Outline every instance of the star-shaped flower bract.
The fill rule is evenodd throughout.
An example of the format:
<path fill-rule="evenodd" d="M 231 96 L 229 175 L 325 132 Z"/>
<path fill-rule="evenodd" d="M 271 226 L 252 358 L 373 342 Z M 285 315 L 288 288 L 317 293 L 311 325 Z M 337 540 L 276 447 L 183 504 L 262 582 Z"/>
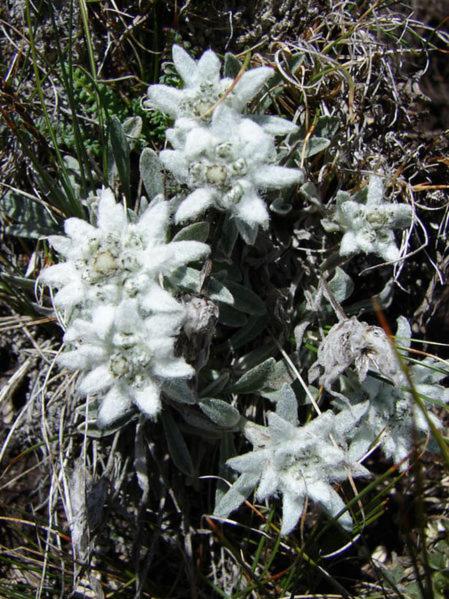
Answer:
<path fill-rule="evenodd" d="M 176 314 L 159 313 L 143 318 L 136 300 L 125 300 L 119 306 L 103 305 L 94 308 L 90 319 L 75 319 L 65 333 L 64 342 L 74 348 L 66 351 L 58 358 L 59 363 L 73 370 L 81 369 L 83 376 L 78 389 L 82 395 L 95 394 L 102 400 L 98 415 L 99 426 L 107 426 L 127 412 L 134 403 L 148 418 L 155 419 L 161 407 L 160 395 L 162 383 L 168 379 L 190 378 L 194 373 L 194 369 L 182 359 L 174 356 L 174 343 L 184 317 L 183 310 Z"/>
<path fill-rule="evenodd" d="M 351 197 L 347 192 L 338 192 L 336 198 L 336 207 L 335 212 L 331 219 L 323 219 L 322 224 L 327 232 L 344 231 L 340 246 L 340 255 L 347 256 L 362 252 L 366 254 L 375 253 L 386 261 L 394 261 L 399 259 L 400 253 L 396 244 L 393 230 L 406 228 L 411 225 L 413 214 L 412 208 L 405 204 L 393 204 L 383 200 L 384 191 L 382 180 L 379 176 L 371 176 L 367 189 L 362 192 Z"/>
<path fill-rule="evenodd" d="M 276 151 L 273 137 L 265 132 L 259 125 L 248 119 L 239 117 L 227 107 L 222 107 L 214 112 L 210 128 L 200 127 L 188 130 L 181 127 L 167 132 L 167 136 L 175 149 L 162 151 L 160 155 L 161 162 L 169 169 L 178 180 L 194 190 L 180 204 L 174 217 L 177 222 L 194 219 L 211 206 L 231 213 L 242 236 L 250 243 L 254 241 L 247 231 L 256 232 L 259 226 L 267 228 L 269 220 L 267 208 L 259 192 L 270 189 L 280 189 L 301 181 L 303 176 L 300 170 L 275 165 Z"/>
<path fill-rule="evenodd" d="M 349 386 L 347 396 L 354 405 L 362 401 L 369 407 L 357 427 L 348 433 L 351 440 L 349 449 L 351 456 L 360 460 L 377 439 L 385 455 L 395 463 L 402 462 L 401 469 L 407 468 L 407 458 L 412 450 L 415 432 L 420 437 L 430 433 L 429 423 L 419 407 L 414 405 L 413 395 L 407 379 L 403 373 L 401 380 L 397 377 L 394 384 L 388 381 L 368 375 L 363 382 L 363 387 L 356 383 Z M 449 402 L 449 390 L 438 383 L 449 375 L 449 370 L 432 357 L 426 357 L 423 361 L 408 366 L 410 375 L 415 391 L 423 400 L 425 404 L 430 400 L 445 404 Z M 410 346 L 411 329 L 405 319 L 401 317 L 398 321 L 400 332 L 400 345 L 406 348 Z M 429 411 L 428 415 L 437 428 L 441 428 L 442 424 L 438 418 Z M 368 396 L 368 402 L 364 401 Z M 342 406 L 346 408 L 345 402 Z"/>
<path fill-rule="evenodd" d="M 152 202 L 135 222 L 130 221 L 130 214 L 122 204 L 116 203 L 111 189 L 101 189 L 99 193 L 96 226 L 77 218 L 70 218 L 65 221 L 66 236 L 51 236 L 49 242 L 65 261 L 47 268 L 40 274 L 40 281 L 58 289 L 54 299 L 56 307 L 70 309 L 76 307 L 81 310 L 93 307 L 101 302 L 117 304 L 123 299 L 136 298 L 141 307 L 148 310 L 175 311 L 182 309 L 180 305 L 159 283 L 159 275 L 168 275 L 189 262 L 203 258 L 209 253 L 210 249 L 206 244 L 194 241 L 182 241 L 166 243 L 166 234 L 170 216 L 168 203 L 159 198 Z"/>
<path fill-rule="evenodd" d="M 242 474 L 234 485 L 222 499 L 216 509 L 216 515 L 225 517 L 242 502 L 252 489 L 256 488 L 255 497 L 261 501 L 273 496 L 282 495 L 283 509 L 281 534 L 287 534 L 293 530 L 302 514 L 306 498 L 311 499 L 330 515 L 334 517 L 344 510 L 345 504 L 331 484 L 347 480 L 349 473 L 353 476 L 364 476 L 369 474 L 365 468 L 349 458 L 348 454 L 338 442 L 341 435 L 359 419 L 366 406 L 355 409 L 353 414 L 345 413 L 338 416 L 329 411 L 319 416 L 306 425 L 299 427 L 287 421 L 275 413 L 268 413 L 268 427 L 258 427 L 254 433 L 250 428 L 248 438 L 254 446 L 254 450 L 246 454 L 228 460 L 227 464 Z M 350 528 L 353 521 L 347 512 L 339 517 L 338 522 L 345 528 Z M 240 501 L 234 499 L 240 493 Z"/>
<path fill-rule="evenodd" d="M 260 92 L 267 80 L 273 76 L 274 70 L 268 67 L 260 67 L 248 70 L 241 75 L 236 82 L 229 78 L 221 78 L 221 62 L 213 51 L 207 50 L 197 62 L 180 46 L 174 45 L 172 50 L 174 65 L 184 83 L 184 87 L 180 89 L 161 84 L 151 85 L 148 89 L 148 100 L 145 104 L 151 108 L 155 108 L 171 116 L 176 120 L 183 118 L 190 128 L 211 122 L 214 109 L 221 103 L 238 113 L 243 112 L 251 100 Z M 285 135 L 297 130 L 297 126 L 287 120 L 275 116 L 263 115 L 258 115 L 259 123 L 270 135 Z"/>

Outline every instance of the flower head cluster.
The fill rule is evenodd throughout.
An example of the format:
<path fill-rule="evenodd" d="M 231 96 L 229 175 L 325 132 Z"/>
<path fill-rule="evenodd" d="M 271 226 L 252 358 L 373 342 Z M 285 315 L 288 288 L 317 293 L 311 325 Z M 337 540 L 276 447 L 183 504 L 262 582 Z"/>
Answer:
<path fill-rule="evenodd" d="M 59 289 L 54 298 L 55 304 L 58 308 L 73 309 L 89 309 L 100 302 L 118 304 L 122 299 L 137 298 L 143 309 L 181 310 L 180 304 L 159 285 L 159 276 L 169 274 L 181 266 L 206 256 L 209 250 L 208 245 L 194 241 L 165 242 L 169 220 L 169 204 L 160 198 L 150 204 L 140 217 L 130 221 L 130 214 L 123 205 L 116 202 L 110 189 L 103 189 L 98 192 L 99 197 L 96 216 L 96 226 L 77 218 L 70 218 L 65 221 L 66 236 L 50 236 L 49 242 L 65 260 L 44 270 L 39 278 L 42 282 Z"/>
<path fill-rule="evenodd" d="M 215 509 L 218 516 L 226 516 L 242 502 L 245 495 L 256 489 L 255 495 L 257 499 L 264 500 L 281 494 L 283 502 L 283 515 L 281 533 L 286 535 L 294 529 L 303 511 L 308 497 L 333 517 L 344 511 L 345 504 L 331 484 L 346 480 L 349 476 L 365 476 L 369 474 L 365 468 L 350 458 L 343 445 L 338 442 L 357 421 L 366 406 L 362 406 L 352 413 L 348 411 L 337 416 L 330 412 L 326 412 L 304 426 L 297 427 L 297 420 L 288 421 L 276 413 L 268 413 L 268 427 L 252 426 L 247 428 L 246 435 L 254 446 L 254 450 L 248 453 L 228 460 L 227 464 L 242 474 Z M 344 527 L 350 527 L 353 521 L 347 511 L 339 517 L 339 523 Z M 234 500 L 238 492 L 241 496 L 240 502 Z"/>
<path fill-rule="evenodd" d="M 372 444 L 378 441 L 386 456 L 396 463 L 402 462 L 402 468 L 406 467 L 407 459 L 413 447 L 413 439 L 417 436 L 422 436 L 429 433 L 429 424 L 421 409 L 415 404 L 409 382 L 404 374 L 393 376 L 382 369 L 374 368 L 389 380 L 388 381 L 369 375 L 363 380 L 363 387 L 359 384 L 349 384 L 349 380 L 344 381 L 348 387 L 346 395 L 353 405 L 364 403 L 368 407 L 358 426 L 348 436 L 351 441 L 349 449 L 351 456 L 356 459 L 362 458 Z M 428 357 L 408 368 L 409 374 L 414 390 L 423 400 L 425 405 L 429 401 L 436 401 L 442 404 L 449 402 L 449 390 L 438 383 L 448 376 L 449 371 L 433 358 Z M 398 319 L 398 331 L 396 336 L 400 338 L 401 347 L 409 348 L 411 330 L 405 318 Z M 436 416 L 428 411 L 427 416 L 438 429 L 443 425 Z M 394 363 L 398 365 L 398 359 L 394 357 Z"/>
<path fill-rule="evenodd" d="M 243 74 L 235 80 L 220 77 L 221 65 L 217 56 L 211 51 L 206 52 L 197 63 L 179 46 L 173 46 L 173 61 L 186 86 L 181 90 L 162 85 L 150 86 L 148 105 L 168 113 L 175 118 L 174 128 L 168 130 L 166 135 L 174 149 L 161 152 L 160 160 L 177 180 L 187 186 L 192 192 L 179 204 L 174 220 L 180 222 L 193 219 L 210 207 L 230 213 L 244 239 L 249 243 L 253 243 L 259 226 L 267 228 L 269 220 L 268 210 L 259 192 L 270 189 L 280 189 L 302 181 L 303 176 L 300 170 L 278 166 L 274 135 L 286 135 L 296 130 L 296 126 L 281 118 L 262 115 L 243 116 L 242 112 L 272 74 L 272 69 L 265 67 L 256 68 Z"/>
<path fill-rule="evenodd" d="M 99 412 L 99 422 L 105 426 L 121 415 L 134 403 L 147 415 L 154 418 L 160 409 L 160 389 L 164 379 L 192 377 L 193 369 L 181 359 L 174 356 L 174 342 L 183 322 L 185 309 L 161 284 L 164 275 L 170 275 L 178 268 L 207 255 L 209 248 L 206 244 L 194 241 L 165 242 L 169 218 L 168 203 L 158 198 L 138 217 L 116 202 L 110 189 L 103 189 L 99 193 L 95 227 L 82 219 L 70 218 L 65 223 L 66 237 L 60 236 L 50 237 L 50 243 L 66 261 L 44 269 L 40 278 L 42 282 L 58 289 L 54 299 L 55 307 L 65 309 L 69 324 L 63 341 L 72 348 L 61 355 L 60 362 L 71 369 L 81 369 L 84 375 L 79 389 L 83 394 L 99 393 L 103 398 Z"/>
<path fill-rule="evenodd" d="M 375 253 L 386 261 L 394 261 L 399 259 L 400 253 L 396 244 L 393 230 L 406 228 L 411 225 L 413 215 L 411 207 L 405 204 L 392 204 L 383 200 L 384 190 L 382 180 L 379 176 L 371 176 L 368 188 L 361 193 L 351 197 L 347 192 L 338 192 L 336 199 L 336 208 L 332 219 L 323 219 L 322 224 L 327 232 L 341 231 L 344 233 L 340 245 L 340 255 L 347 256 L 362 252 L 366 254 Z"/>

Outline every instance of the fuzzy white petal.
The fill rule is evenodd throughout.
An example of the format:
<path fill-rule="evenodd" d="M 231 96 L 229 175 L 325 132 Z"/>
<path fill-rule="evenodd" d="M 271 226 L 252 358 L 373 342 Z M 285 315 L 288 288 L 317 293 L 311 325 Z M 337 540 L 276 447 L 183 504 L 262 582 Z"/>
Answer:
<path fill-rule="evenodd" d="M 178 302 L 175 299 L 169 292 L 161 288 L 158 284 L 154 284 L 145 294 L 144 298 L 141 299 L 141 306 L 147 310 L 151 310 L 165 312 L 176 312 L 183 311 L 183 306 Z"/>
<path fill-rule="evenodd" d="M 93 310 L 92 314 L 92 318 L 97 336 L 101 339 L 104 339 L 110 332 L 113 325 L 115 314 L 115 307 L 111 305 L 100 305 Z"/>
<path fill-rule="evenodd" d="M 66 234 L 70 237 L 76 242 L 85 243 L 88 239 L 93 237 L 96 233 L 96 229 L 91 225 L 87 222 L 81 219 L 73 217 L 66 220 L 64 224 L 64 229 Z"/>
<path fill-rule="evenodd" d="M 207 50 L 209 51 L 204 52 L 197 64 L 197 75 L 199 81 L 212 82 L 218 82 L 220 75 L 221 65 L 220 61 L 218 57 L 212 50 Z"/>
<path fill-rule="evenodd" d="M 251 120 L 252 120 L 262 127 L 264 131 L 270 135 L 279 136 L 287 135 L 298 131 L 298 126 L 294 123 L 286 119 L 277 116 L 267 115 L 250 115 Z"/>
<path fill-rule="evenodd" d="M 98 414 L 97 420 L 99 427 L 106 427 L 112 424 L 116 419 L 121 417 L 131 407 L 131 399 L 128 393 L 127 394 L 121 385 L 116 384 L 112 386 L 102 401 Z"/>
<path fill-rule="evenodd" d="M 152 245 L 164 242 L 169 218 L 169 203 L 164 201 L 150 205 L 145 211 L 140 218 L 137 226 L 147 240 L 153 242 Z"/>
<path fill-rule="evenodd" d="M 244 73 L 234 88 L 234 93 L 238 100 L 241 107 L 243 107 L 250 102 L 262 88 L 267 80 L 273 76 L 274 70 L 269 67 L 260 67 L 258 68 L 252 69 Z"/>
<path fill-rule="evenodd" d="M 114 195 L 110 188 L 99 190 L 99 200 L 97 214 L 98 227 L 104 231 L 111 232 L 120 232 L 127 226 L 127 220 L 124 206 L 120 203 L 116 203 Z"/>
<path fill-rule="evenodd" d="M 197 127 L 188 133 L 184 149 L 184 154 L 188 160 L 192 160 L 208 150 L 214 143 L 214 137 L 210 131 L 202 127 Z"/>
<path fill-rule="evenodd" d="M 106 365 L 100 365 L 88 373 L 82 380 L 79 386 L 79 392 L 85 395 L 96 393 L 110 386 L 114 380 Z"/>
<path fill-rule="evenodd" d="M 80 280 L 75 280 L 75 281 L 63 287 L 58 291 L 54 297 L 54 302 L 56 306 L 65 307 L 70 307 L 75 305 L 81 302 L 84 298 L 84 292 L 83 287 Z"/>
<path fill-rule="evenodd" d="M 182 91 L 166 85 L 156 84 L 158 85 L 153 85 L 148 88 L 148 96 L 149 100 L 147 103 L 150 107 L 155 108 L 175 118 L 178 114 L 180 102 L 182 98 Z"/>
<path fill-rule="evenodd" d="M 207 188 L 199 188 L 186 197 L 182 202 L 178 208 L 175 215 L 175 222 L 178 224 L 195 218 L 201 214 L 214 203 L 215 192 L 211 189 Z"/>
<path fill-rule="evenodd" d="M 264 228 L 267 228 L 269 221 L 269 215 L 264 201 L 256 194 L 249 194 L 244 196 L 235 208 L 235 210 L 237 217 L 251 226 L 256 225 L 260 225 Z"/>
<path fill-rule="evenodd" d="M 161 407 L 160 394 L 160 386 L 152 380 L 148 379 L 143 389 L 135 392 L 134 395 L 134 402 L 145 415 L 152 419 L 156 419 Z"/>
<path fill-rule="evenodd" d="M 176 69 L 182 78 L 184 82 L 188 85 L 194 85 L 196 78 L 197 65 L 195 60 L 181 47 L 175 44 L 172 48 L 173 61 Z"/>
<path fill-rule="evenodd" d="M 282 520 L 281 535 L 288 535 L 296 526 L 300 517 L 301 517 L 304 507 L 304 498 L 288 493 L 283 493 L 283 511 Z"/>
<path fill-rule="evenodd" d="M 169 269 L 178 268 L 192 262 L 205 258 L 210 252 L 210 247 L 204 243 L 196 241 L 189 241 L 175 241 L 170 243 L 170 247 L 173 253 L 171 258 L 167 265 Z"/>
<path fill-rule="evenodd" d="M 254 176 L 254 180 L 257 186 L 269 189 L 279 189 L 299 183 L 303 181 L 303 174 L 300 170 L 278 166 L 272 165 L 264 165 L 258 169 Z"/>
<path fill-rule="evenodd" d="M 40 281 L 50 286 L 60 286 L 70 284 L 72 281 L 77 279 L 77 272 L 74 265 L 69 262 L 57 264 L 48 267 L 42 271 L 39 277 Z"/>
<path fill-rule="evenodd" d="M 145 320 L 145 327 L 150 338 L 157 338 L 166 336 L 171 337 L 175 335 L 179 332 L 179 328 L 184 318 L 184 311 L 180 312 L 156 313 Z"/>
<path fill-rule="evenodd" d="M 156 361 L 153 367 L 153 371 L 156 376 L 163 378 L 191 378 L 195 374 L 195 370 L 182 359 L 170 359 L 162 361 Z"/>
<path fill-rule="evenodd" d="M 164 167 L 172 173 L 174 177 L 180 181 L 185 181 L 188 177 L 188 165 L 183 152 L 176 150 L 164 150 L 159 153 L 159 158 Z"/>
<path fill-rule="evenodd" d="M 60 254 L 66 257 L 69 255 L 73 247 L 72 241 L 68 238 L 63 236 L 58 235 L 48 236 L 48 240 L 53 249 Z"/>

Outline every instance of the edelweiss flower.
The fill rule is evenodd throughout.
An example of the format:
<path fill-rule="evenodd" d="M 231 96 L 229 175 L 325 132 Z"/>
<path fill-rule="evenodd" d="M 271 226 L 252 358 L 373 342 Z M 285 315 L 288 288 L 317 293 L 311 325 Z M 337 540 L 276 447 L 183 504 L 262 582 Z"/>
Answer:
<path fill-rule="evenodd" d="M 273 69 L 266 67 L 255 68 L 243 73 L 235 85 L 233 80 L 229 78 L 220 78 L 221 64 L 216 54 L 210 50 L 206 51 L 198 61 L 193 60 L 180 46 L 174 45 L 172 50 L 173 54 L 173 62 L 185 85 L 184 89 L 178 89 L 165 85 L 153 85 L 149 87 L 147 106 L 151 108 L 155 108 L 177 119 L 182 118 L 188 119 L 189 127 L 210 123 L 214 110 L 218 104 L 222 103 L 237 112 L 242 112 L 250 101 L 256 96 L 266 82 L 274 73 Z M 259 122 L 271 135 L 284 135 L 297 130 L 296 125 L 279 117 L 259 116 Z"/>
<path fill-rule="evenodd" d="M 383 201 L 383 194 L 384 190 L 381 177 L 371 176 L 368 188 L 361 193 L 351 197 L 347 192 L 339 192 L 336 198 L 337 206 L 332 219 L 323 219 L 322 224 L 327 232 L 344 231 L 340 247 L 340 255 L 345 256 L 362 252 L 366 254 L 375 253 L 386 261 L 394 261 L 399 259 L 400 253 L 396 245 L 393 229 L 403 229 L 411 225 L 413 213 L 411 207 L 405 204 L 393 204 Z"/>
<path fill-rule="evenodd" d="M 98 394 L 102 399 L 98 415 L 98 421 L 101 426 L 106 426 L 124 414 L 134 404 L 147 416 L 154 419 L 160 410 L 161 404 L 160 398 L 161 384 L 167 379 L 191 378 L 195 371 L 181 358 L 174 357 L 174 337 L 178 334 L 184 315 L 182 311 L 175 314 L 157 314 L 144 318 L 139 311 L 136 300 L 125 300 L 119 306 L 105 305 L 93 308 L 91 320 L 75 319 L 66 332 L 64 338 L 65 343 L 74 346 L 73 350 L 66 351 L 59 358 L 59 363 L 73 370 L 79 369 L 84 372 L 79 388 L 82 394 Z"/>
<path fill-rule="evenodd" d="M 227 494 L 231 502 L 224 496 L 216 510 L 217 515 L 225 516 L 238 506 L 238 502 L 232 503 L 236 491 L 242 494 L 240 504 L 244 498 L 244 491 L 249 494 L 249 486 L 257 487 L 256 498 L 263 500 L 280 494 L 283 498 L 283 514 L 281 534 L 288 534 L 296 525 L 303 511 L 306 498 L 310 498 L 334 518 L 346 505 L 330 484 L 348 479 L 349 472 L 354 476 L 368 475 L 368 471 L 362 466 L 349 458 L 348 454 L 334 441 L 359 419 L 365 405 L 349 418 L 344 414 L 337 416 L 330 412 L 324 413 L 305 426 L 297 427 L 274 413 L 268 413 L 268 428 L 258 426 L 259 431 L 247 436 L 256 448 L 251 452 L 228 460 L 227 464 L 242 474 Z M 352 519 L 346 512 L 338 520 L 343 527 L 351 527 Z M 225 508 L 226 504 L 231 505 L 231 510 Z"/>
<path fill-rule="evenodd" d="M 419 407 L 415 405 L 406 377 L 402 375 L 402 382 L 397 378 L 394 384 L 367 375 L 362 388 L 356 385 L 346 396 L 354 404 L 368 397 L 368 408 L 358 427 L 351 431 L 348 438 L 352 439 L 349 450 L 353 458 L 360 459 L 378 438 L 385 455 L 395 463 L 404 462 L 412 450 L 415 432 L 422 436 L 430 432 L 427 420 Z M 425 403 L 431 400 L 444 404 L 449 402 L 449 390 L 438 383 L 448 376 L 449 372 L 435 358 L 427 357 L 422 362 L 409 366 L 409 373 L 415 389 Z M 402 347 L 409 348 L 411 331 L 406 319 L 401 316 L 398 320 L 398 331 L 396 335 Z M 437 428 L 441 428 L 442 424 L 433 413 L 427 413 Z M 408 466 L 405 461 L 400 468 L 404 469 Z"/>
<path fill-rule="evenodd" d="M 258 125 L 251 120 L 237 116 L 228 108 L 222 107 L 215 111 L 209 128 L 200 127 L 190 130 L 172 130 L 166 133 L 175 149 L 162 151 L 160 155 L 161 162 L 179 180 L 195 190 L 183 200 L 177 210 L 175 217 L 176 222 L 193 219 L 211 206 L 231 212 L 241 233 L 245 238 L 246 226 L 257 231 L 257 226 L 267 227 L 269 219 L 267 207 L 257 191 L 268 189 L 279 189 L 300 182 L 302 178 L 302 171 L 275 165 L 276 151 L 273 138 Z"/>
<path fill-rule="evenodd" d="M 76 306 L 86 308 L 102 302 L 118 304 L 122 299 L 136 297 L 142 307 L 149 310 L 169 311 L 181 309 L 179 303 L 158 284 L 159 275 L 166 275 L 191 261 L 203 258 L 210 250 L 206 244 L 194 241 L 165 242 L 167 228 L 169 220 L 169 204 L 159 198 L 148 207 L 136 222 L 131 223 L 125 206 L 116 203 L 111 189 L 103 189 L 99 191 L 96 227 L 79 218 L 68 218 L 65 223 L 66 236 L 51 236 L 49 242 L 66 261 L 47 268 L 41 273 L 40 281 L 59 289 L 54 299 L 55 306 L 69 309 Z"/>

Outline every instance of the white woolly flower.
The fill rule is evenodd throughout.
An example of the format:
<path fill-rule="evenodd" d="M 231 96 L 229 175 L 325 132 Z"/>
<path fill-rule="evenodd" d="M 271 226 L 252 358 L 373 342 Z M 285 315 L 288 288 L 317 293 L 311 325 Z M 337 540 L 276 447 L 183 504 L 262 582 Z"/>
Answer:
<path fill-rule="evenodd" d="M 127 412 L 134 403 L 146 416 L 155 419 L 161 407 L 160 395 L 162 383 L 168 379 L 190 378 L 195 372 L 182 358 L 175 357 L 174 352 L 175 337 L 178 333 L 184 316 L 183 312 L 172 314 L 159 313 L 148 317 L 143 317 L 135 300 L 125 300 L 119 306 L 105 305 L 94 308 L 90 319 L 75 319 L 65 333 L 64 342 L 74 348 L 63 353 L 58 360 L 60 364 L 74 370 L 80 369 L 83 374 L 78 390 L 84 395 L 96 394 L 102 399 L 98 415 L 98 423 L 105 427 Z"/>
<path fill-rule="evenodd" d="M 428 422 L 421 410 L 415 403 L 406 376 L 396 377 L 393 384 L 368 375 L 364 381 L 362 388 L 357 386 L 347 394 L 349 400 L 354 403 L 364 399 L 368 395 L 368 408 L 358 427 L 348 434 L 351 440 L 349 451 L 353 458 L 360 459 L 377 439 L 385 455 L 395 463 L 403 462 L 401 469 L 407 468 L 406 459 L 412 450 L 414 437 L 417 432 L 419 437 L 430 433 Z M 449 371 L 433 358 L 427 357 L 423 361 L 409 366 L 409 372 L 415 391 L 422 399 L 428 409 L 428 402 L 449 403 L 449 390 L 438 383 L 449 375 Z M 396 336 L 403 348 L 409 348 L 411 331 L 406 318 L 400 317 L 398 321 L 398 329 Z M 429 417 L 437 428 L 441 428 L 442 424 L 434 414 L 428 412 Z"/>
<path fill-rule="evenodd" d="M 336 209 L 332 219 L 323 219 L 322 224 L 327 232 L 344 231 L 340 246 L 340 255 L 347 256 L 361 252 L 366 254 L 373 253 L 378 255 L 386 261 L 394 261 L 399 259 L 400 253 L 396 244 L 393 230 L 406 228 L 411 225 L 413 213 L 411 207 L 405 204 L 393 204 L 383 201 L 384 188 L 381 177 L 371 176 L 368 187 L 359 194 L 351 197 L 347 192 L 338 192 L 336 199 Z"/>
<path fill-rule="evenodd" d="M 255 497 L 261 501 L 273 496 L 282 495 L 283 505 L 283 512 L 281 534 L 287 534 L 293 530 L 303 512 L 306 498 L 310 499 L 316 503 L 330 515 L 334 517 L 344 510 L 345 504 L 331 485 L 346 480 L 350 472 L 351 476 L 364 476 L 369 474 L 365 468 L 349 458 L 348 453 L 334 441 L 359 419 L 366 406 L 362 406 L 357 414 L 343 413 L 337 416 L 330 412 L 324 413 L 305 426 L 297 427 L 275 413 L 268 413 L 268 428 L 251 425 L 245 433 L 250 441 L 255 447 L 252 452 L 227 460 L 227 464 L 242 474 L 222 499 L 216 509 L 216 515 L 226 516 L 242 502 L 252 489 L 257 487 Z M 350 528 L 353 521 L 347 512 L 339 516 L 339 523 L 346 528 Z"/>
<path fill-rule="evenodd" d="M 273 137 L 265 132 L 259 125 L 248 119 L 239 117 L 228 108 L 223 107 L 215 111 L 209 128 L 200 127 L 190 130 L 168 130 L 167 137 L 175 149 L 162 151 L 160 155 L 161 162 L 180 181 L 194 191 L 181 202 L 175 215 L 176 222 L 194 219 L 212 205 L 217 209 L 231 212 L 241 233 L 245 237 L 247 226 L 254 232 L 259 226 L 268 227 L 269 217 L 265 203 L 259 195 L 260 190 L 279 189 L 301 182 L 303 176 L 300 170 L 278 166 L 274 163 L 276 159 L 276 151 Z"/>
<path fill-rule="evenodd" d="M 194 241 L 165 242 L 169 216 L 169 204 L 163 200 L 152 202 L 139 218 L 132 222 L 124 205 L 116 203 L 111 189 L 101 189 L 99 193 L 96 226 L 77 218 L 70 218 L 65 221 L 65 236 L 50 236 L 49 242 L 65 261 L 45 269 L 40 276 L 40 281 L 58 289 L 53 301 L 57 307 L 69 309 L 76 306 L 86 308 L 102 302 L 117 304 L 123 299 L 136 297 L 143 308 L 150 310 L 171 311 L 180 309 L 178 302 L 158 284 L 159 275 L 167 275 L 191 261 L 200 259 L 207 255 L 209 248 L 206 244 Z"/>
<path fill-rule="evenodd" d="M 190 127 L 209 123 L 214 110 L 218 104 L 222 103 L 237 112 L 242 112 L 248 104 L 259 92 L 267 81 L 274 73 L 273 69 L 266 67 L 255 68 L 243 73 L 236 83 L 231 78 L 221 78 L 221 62 L 213 51 L 207 50 L 197 62 L 184 50 L 179 45 L 174 45 L 172 50 L 174 65 L 184 83 L 183 89 L 178 89 L 165 85 L 151 85 L 148 90 L 148 99 L 146 103 L 148 107 L 157 109 L 175 119 L 186 118 Z M 285 135 L 297 130 L 296 125 L 282 118 L 261 115 L 256 117 L 261 125 L 272 135 Z"/>

